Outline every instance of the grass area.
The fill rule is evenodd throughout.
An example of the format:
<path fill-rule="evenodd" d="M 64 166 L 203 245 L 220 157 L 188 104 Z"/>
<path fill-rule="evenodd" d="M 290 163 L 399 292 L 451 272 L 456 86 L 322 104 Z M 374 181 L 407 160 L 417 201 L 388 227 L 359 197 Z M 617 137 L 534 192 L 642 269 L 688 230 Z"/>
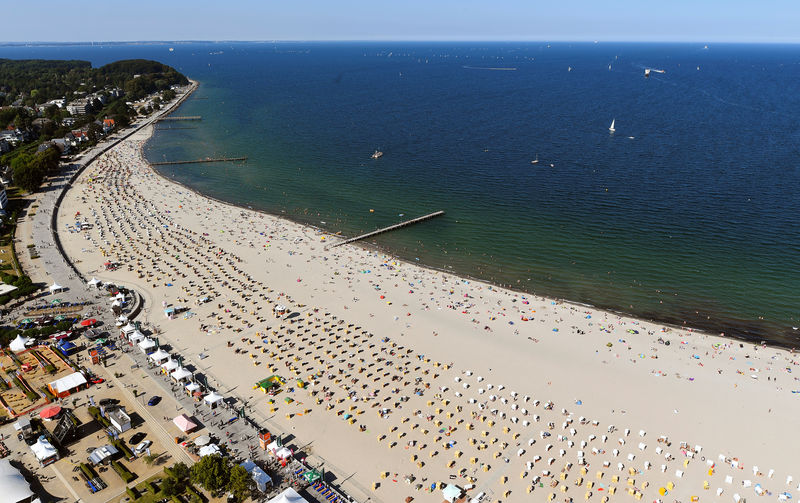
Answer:
<path fill-rule="evenodd" d="M 163 499 L 168 498 L 162 492 L 163 481 L 169 477 L 164 472 L 160 472 L 130 487 L 120 498 L 115 501 L 119 502 L 126 498 L 130 499 L 130 503 L 155 503 Z M 180 495 L 169 498 L 172 502 L 181 503 L 208 503 L 209 499 L 198 489 L 194 487 L 186 481 L 185 489 Z"/>

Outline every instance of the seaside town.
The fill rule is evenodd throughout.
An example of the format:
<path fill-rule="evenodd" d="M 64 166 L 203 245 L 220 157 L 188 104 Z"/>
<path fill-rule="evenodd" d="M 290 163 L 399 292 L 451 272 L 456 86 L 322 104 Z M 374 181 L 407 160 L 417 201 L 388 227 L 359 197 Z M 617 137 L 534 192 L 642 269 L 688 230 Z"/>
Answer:
<path fill-rule="evenodd" d="M 430 502 L 611 501 L 699 502 L 788 501 L 800 493 L 800 466 L 794 457 L 800 443 L 791 433 L 800 414 L 798 358 L 793 351 L 635 319 L 560 300 L 521 293 L 405 262 L 363 243 L 337 245 L 343 238 L 278 217 L 211 200 L 157 174 L 141 153 L 157 122 L 179 118 L 179 107 L 201 84 L 189 80 L 173 83 L 162 78 L 158 89 L 136 84 L 70 91 L 38 103 L 10 92 L 2 80 L 0 151 L 4 154 L 0 254 L 3 347 L 0 351 L 0 470 L 6 501 L 18 503 L 70 500 L 90 503 L 255 501 L 272 503 L 329 502 Z M 131 71 L 127 83 L 160 79 Z"/>

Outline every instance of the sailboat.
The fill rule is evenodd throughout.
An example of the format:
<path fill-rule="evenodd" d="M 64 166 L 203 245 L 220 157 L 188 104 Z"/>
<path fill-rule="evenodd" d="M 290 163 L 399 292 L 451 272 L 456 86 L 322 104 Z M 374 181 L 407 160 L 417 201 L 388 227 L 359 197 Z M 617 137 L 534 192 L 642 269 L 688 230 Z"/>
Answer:
<path fill-rule="evenodd" d="M 535 159 L 531 161 L 531 164 L 538 164 L 539 160 L 538 159 L 538 154 L 537 152 Z"/>
<path fill-rule="evenodd" d="M 612 122 L 609 128 L 609 131 L 610 133 L 614 133 L 615 131 L 615 119 L 612 119 Z"/>

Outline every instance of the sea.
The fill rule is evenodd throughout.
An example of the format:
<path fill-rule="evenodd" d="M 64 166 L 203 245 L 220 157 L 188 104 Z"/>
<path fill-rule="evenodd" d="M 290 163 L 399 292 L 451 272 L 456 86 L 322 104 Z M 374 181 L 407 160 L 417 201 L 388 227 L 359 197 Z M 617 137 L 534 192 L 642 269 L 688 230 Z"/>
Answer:
<path fill-rule="evenodd" d="M 174 67 L 201 85 L 175 114 L 203 120 L 161 123 L 145 150 L 150 162 L 246 155 L 246 162 L 160 166 L 160 173 L 206 195 L 349 236 L 443 209 L 446 215 L 368 240 L 372 244 L 410 262 L 528 292 L 752 341 L 794 347 L 800 340 L 800 98 L 800 45 L 589 43 L 416 43 L 404 42 L 287 43 L 176 43 L 1 46 L 0 58 L 84 59 L 97 65 L 128 58 L 154 59 Z"/>

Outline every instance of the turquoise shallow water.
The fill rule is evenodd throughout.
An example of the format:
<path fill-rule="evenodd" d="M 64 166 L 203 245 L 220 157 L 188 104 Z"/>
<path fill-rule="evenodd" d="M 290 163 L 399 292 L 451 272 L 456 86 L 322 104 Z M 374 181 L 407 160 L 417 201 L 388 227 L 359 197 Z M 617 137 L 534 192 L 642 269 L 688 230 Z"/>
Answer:
<path fill-rule="evenodd" d="M 203 115 L 196 128 L 157 132 L 145 151 L 151 161 L 225 155 L 248 155 L 246 164 L 205 164 L 162 167 L 163 174 L 209 195 L 350 235 L 442 208 L 446 216 L 373 240 L 407 259 L 517 288 L 728 334 L 791 345 L 797 342 L 800 241 L 799 95 L 791 90 L 800 76 L 800 46 L 687 45 L 585 44 L 369 44 L 192 44 L 139 46 L 100 48 L 0 48 L 0 57 L 80 57 L 98 64 L 127 57 L 146 57 L 174 65 L 202 86 L 179 110 L 180 115 Z M 645 66 L 667 70 L 644 79 Z M 376 147 L 386 153 L 380 160 L 369 159 Z M 616 119 L 616 134 L 607 132 L 611 119 Z"/>

